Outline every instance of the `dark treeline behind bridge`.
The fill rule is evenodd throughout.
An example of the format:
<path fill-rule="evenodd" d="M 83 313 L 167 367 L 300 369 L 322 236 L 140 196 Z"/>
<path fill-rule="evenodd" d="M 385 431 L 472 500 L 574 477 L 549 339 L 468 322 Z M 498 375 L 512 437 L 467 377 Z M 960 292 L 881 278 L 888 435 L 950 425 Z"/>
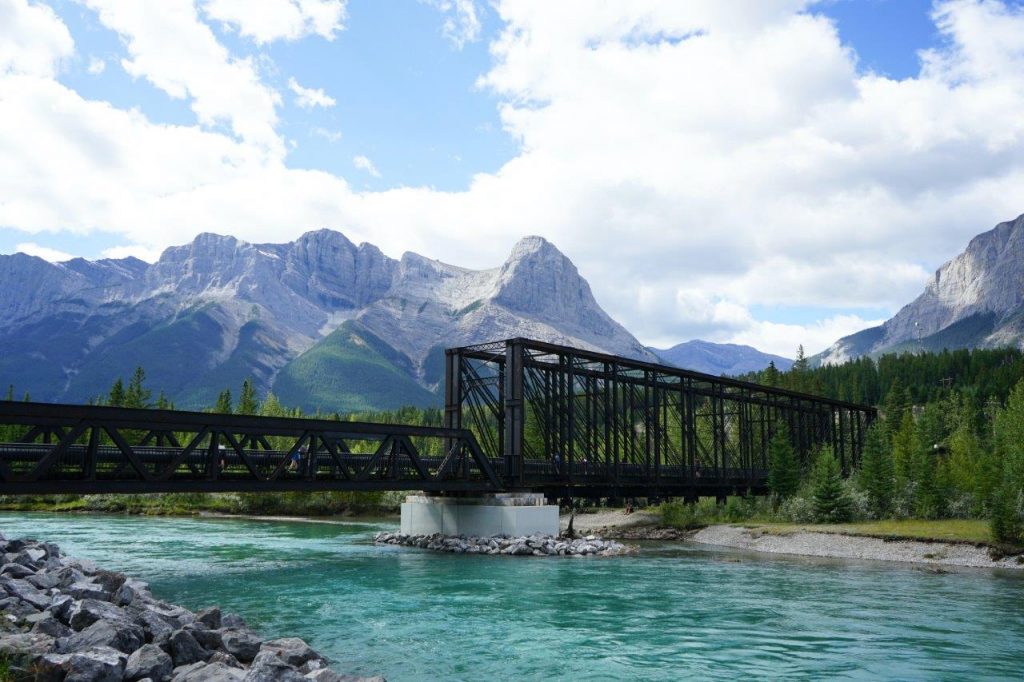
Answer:
<path fill-rule="evenodd" d="M 773 367 L 741 378 L 758 383 L 880 407 L 881 420 L 869 431 L 861 467 L 843 482 L 839 479 L 831 452 L 800 463 L 784 435 L 772 440 L 770 456 L 773 500 L 729 500 L 728 520 L 756 517 L 800 522 L 890 518 L 991 518 L 995 538 L 1012 543 L 1024 541 L 1021 529 L 1024 504 L 1024 354 L 1016 348 L 882 356 L 879 360 L 862 358 L 839 365 L 812 368 L 801 352 L 791 371 L 780 372 Z M 256 493 L 241 495 L 203 496 L 159 496 L 155 499 L 171 502 L 173 509 L 201 507 L 253 513 L 327 513 L 349 508 L 373 508 L 383 503 L 382 493 Z M 272 394 L 257 396 L 250 381 L 235 389 L 225 387 L 209 412 L 319 418 L 431 426 L 443 424 L 441 409 L 408 407 L 393 411 L 304 415 L 300 409 L 285 406 Z M 107 395 L 97 397 L 92 403 L 126 407 L 174 409 L 173 401 L 145 385 L 145 370 L 139 367 L 130 379 L 116 379 Z M 701 523 L 701 512 L 673 504 L 666 515 L 682 525 Z M 141 505 L 139 496 L 111 496 L 114 505 L 122 497 Z M 417 443 L 427 455 L 438 443 Z M 9 387 L 7 398 L 14 399 L 15 387 Z M 527 427 L 526 438 L 537 438 Z"/>

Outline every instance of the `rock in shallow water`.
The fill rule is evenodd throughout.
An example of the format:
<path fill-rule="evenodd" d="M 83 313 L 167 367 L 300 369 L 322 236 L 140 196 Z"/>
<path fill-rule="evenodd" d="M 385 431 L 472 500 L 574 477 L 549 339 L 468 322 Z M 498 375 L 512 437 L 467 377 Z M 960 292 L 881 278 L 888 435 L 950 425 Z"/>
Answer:
<path fill-rule="evenodd" d="M 416 547 L 451 553 L 498 554 L 511 556 L 613 556 L 636 553 L 637 547 L 624 545 L 614 541 L 605 541 L 592 536 L 588 539 L 564 540 L 546 536 L 535 536 L 511 538 L 502 536 L 481 538 L 460 536 L 451 537 L 438 534 L 425 536 L 383 532 L 375 535 L 374 541 L 379 544 L 389 544 Z"/>

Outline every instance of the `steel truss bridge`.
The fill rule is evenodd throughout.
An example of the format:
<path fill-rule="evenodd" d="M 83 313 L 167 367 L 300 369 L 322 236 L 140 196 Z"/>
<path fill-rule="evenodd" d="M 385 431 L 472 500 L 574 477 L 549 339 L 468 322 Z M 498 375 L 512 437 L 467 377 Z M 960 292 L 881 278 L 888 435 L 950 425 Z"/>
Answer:
<path fill-rule="evenodd" d="M 831 445 L 846 472 L 857 465 L 866 429 L 876 416 L 874 408 L 578 349 L 519 338 L 446 350 L 444 427 L 58 404 L 0 401 L 0 494 L 60 494 L 182 492 L 356 491 L 401 490 L 472 494 L 531 490 L 557 497 L 695 497 L 766 491 L 768 442 L 783 422 L 802 461 L 807 462 L 817 448 Z"/>

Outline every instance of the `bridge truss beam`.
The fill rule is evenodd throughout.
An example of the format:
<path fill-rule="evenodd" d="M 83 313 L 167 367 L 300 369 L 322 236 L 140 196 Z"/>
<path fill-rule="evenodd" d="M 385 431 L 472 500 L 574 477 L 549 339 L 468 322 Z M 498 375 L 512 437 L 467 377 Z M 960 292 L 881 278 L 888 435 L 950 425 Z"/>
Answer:
<path fill-rule="evenodd" d="M 450 428 L 466 426 L 476 434 L 488 458 L 504 460 L 501 468 L 507 487 L 589 495 L 640 494 L 689 497 L 766 491 L 769 441 L 784 422 L 801 461 L 805 463 L 819 447 L 831 446 L 846 473 L 858 464 L 866 429 L 877 416 L 873 408 L 802 393 L 521 338 L 447 350 L 446 425 Z"/>

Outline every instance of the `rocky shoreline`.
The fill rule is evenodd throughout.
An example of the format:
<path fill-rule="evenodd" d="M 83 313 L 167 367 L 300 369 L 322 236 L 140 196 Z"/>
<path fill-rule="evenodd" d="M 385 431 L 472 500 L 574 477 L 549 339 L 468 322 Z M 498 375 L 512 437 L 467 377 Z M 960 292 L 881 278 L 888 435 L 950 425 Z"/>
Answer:
<path fill-rule="evenodd" d="M 5 661 L 13 678 L 48 682 L 309 682 L 353 682 L 359 680 L 383 682 L 383 678 L 364 678 L 336 673 L 328 667 L 327 660 L 300 639 L 290 637 L 263 641 L 237 614 L 222 614 L 217 606 L 196 613 L 154 598 L 147 584 L 119 573 L 100 569 L 90 562 L 65 556 L 55 544 L 26 539 L 8 540 L 0 536 L 0 661 Z"/>
<path fill-rule="evenodd" d="M 604 557 L 624 555 L 637 552 L 637 547 L 625 545 L 612 540 L 603 540 L 594 535 L 573 539 L 537 535 L 520 537 L 497 536 L 493 537 L 430 535 L 404 535 L 400 533 L 380 532 L 373 537 L 376 544 L 398 545 L 450 553 L 519 556 L 571 556 L 575 557 L 598 556 Z"/>

